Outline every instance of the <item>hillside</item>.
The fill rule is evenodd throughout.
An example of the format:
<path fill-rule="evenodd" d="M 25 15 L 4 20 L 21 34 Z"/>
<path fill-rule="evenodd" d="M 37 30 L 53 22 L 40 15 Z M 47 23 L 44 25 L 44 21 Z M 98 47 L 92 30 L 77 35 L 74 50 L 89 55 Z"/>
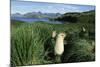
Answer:
<path fill-rule="evenodd" d="M 65 63 L 80 62 L 94 61 L 95 59 L 95 47 L 94 49 L 95 44 L 91 44 L 92 41 L 94 43 L 95 40 L 93 38 L 93 34 L 92 36 L 88 35 L 87 36 L 88 32 L 83 33 L 81 32 L 81 28 L 83 25 L 82 23 L 78 23 L 62 24 L 52 24 L 40 22 L 36 22 L 38 23 L 26 23 L 18 25 L 18 27 L 13 26 L 11 29 L 11 47 L 12 45 L 11 52 L 12 52 L 11 55 L 11 63 L 12 67 L 17 66 L 27 65 L 38 64 L 52 64 L 50 63 L 54 64 L 55 62 L 54 57 L 55 57 L 54 55 L 52 47 L 53 47 L 55 41 L 53 40 L 52 42 L 51 34 L 52 36 L 52 31 L 56 30 L 58 33 L 61 32 L 65 32 L 67 35 L 64 41 L 67 42 L 67 46 L 66 44 L 64 48 L 65 49 L 63 55 L 61 57 L 61 63 Z M 90 28 L 91 24 L 87 24 L 89 23 L 85 24 Z M 14 24 L 17 25 L 18 21 Z M 82 34 L 81 36 L 79 35 L 80 33 Z M 52 52 L 53 54 L 49 54 Z M 45 50 L 48 49 L 50 50 Z M 21 23 L 20 21 L 19 23 Z M 87 31 L 87 28 L 86 29 Z"/>
<path fill-rule="evenodd" d="M 55 20 L 59 21 L 63 21 L 63 23 L 69 22 L 72 23 L 80 22 L 81 23 L 95 23 L 95 11 L 93 10 L 89 11 L 77 13 L 79 12 L 76 12 L 66 13 L 62 15 L 61 16 L 54 19 Z"/>

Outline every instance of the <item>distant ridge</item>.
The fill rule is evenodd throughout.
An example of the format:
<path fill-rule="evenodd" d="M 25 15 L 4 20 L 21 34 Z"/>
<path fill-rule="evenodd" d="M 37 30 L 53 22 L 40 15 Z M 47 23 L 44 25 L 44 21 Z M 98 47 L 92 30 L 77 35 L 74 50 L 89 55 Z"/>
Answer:
<path fill-rule="evenodd" d="M 60 21 L 64 21 L 65 24 L 67 22 L 74 23 L 78 22 L 83 23 L 95 23 L 95 10 L 89 10 L 91 11 L 79 12 L 72 12 L 66 13 L 62 15 L 61 16 L 54 19 L 55 20 Z"/>

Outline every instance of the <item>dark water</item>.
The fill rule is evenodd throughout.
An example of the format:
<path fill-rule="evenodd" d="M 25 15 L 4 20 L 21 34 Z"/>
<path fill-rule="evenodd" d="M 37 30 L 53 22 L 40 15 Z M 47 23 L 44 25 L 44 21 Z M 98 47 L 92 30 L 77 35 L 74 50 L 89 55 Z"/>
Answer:
<path fill-rule="evenodd" d="M 12 20 L 17 20 L 26 22 L 30 23 L 34 22 L 41 21 L 54 24 L 63 24 L 61 22 L 57 21 L 52 21 L 47 18 L 28 18 L 16 17 L 11 17 Z"/>

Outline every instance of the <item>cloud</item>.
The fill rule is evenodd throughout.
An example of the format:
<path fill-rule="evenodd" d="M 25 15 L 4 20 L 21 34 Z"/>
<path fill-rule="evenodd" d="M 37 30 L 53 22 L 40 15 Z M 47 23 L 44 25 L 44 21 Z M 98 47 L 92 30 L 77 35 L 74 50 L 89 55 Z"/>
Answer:
<path fill-rule="evenodd" d="M 18 1 L 14 1 L 11 3 L 12 7 L 11 5 L 12 12 L 14 10 L 15 11 L 24 13 L 27 12 L 34 12 L 32 11 L 38 12 L 39 11 L 44 12 L 55 13 L 59 13 L 72 12 L 80 12 L 92 9 L 94 8 L 90 6 L 74 5 L 72 4 L 64 4 L 52 3 L 48 3 L 34 2 L 28 2 Z M 28 8 L 28 9 L 27 10 L 27 8 Z"/>
<path fill-rule="evenodd" d="M 52 9 L 54 7 L 52 6 L 48 6 L 48 8 Z"/>

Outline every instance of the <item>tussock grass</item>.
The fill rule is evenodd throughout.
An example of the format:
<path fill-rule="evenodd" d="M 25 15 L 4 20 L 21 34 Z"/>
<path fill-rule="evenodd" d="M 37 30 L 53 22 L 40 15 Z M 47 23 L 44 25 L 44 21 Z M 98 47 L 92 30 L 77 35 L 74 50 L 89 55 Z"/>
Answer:
<path fill-rule="evenodd" d="M 95 60 L 94 52 L 91 50 L 93 50 L 93 46 L 91 46 L 91 39 L 85 39 L 87 38 L 82 39 L 79 37 L 79 33 L 82 26 L 86 24 L 75 23 L 71 24 L 53 24 L 37 22 L 38 23 L 24 23 L 19 26 L 15 27 L 11 27 L 11 65 L 14 66 L 28 65 L 35 64 L 47 64 L 54 63 L 54 60 L 46 59 L 45 58 L 45 57 L 48 58 L 48 53 L 53 50 L 52 45 L 53 47 L 54 45 L 54 43 L 52 41 L 52 31 L 56 30 L 58 32 L 56 33 L 62 32 L 66 32 L 67 35 L 68 33 L 68 35 L 65 39 L 65 40 L 67 43 L 67 45 L 65 45 L 65 49 L 64 53 L 61 58 L 62 60 L 62 62 L 72 62 L 87 61 L 91 61 Z M 50 50 L 46 50 L 45 51 L 46 47 L 44 47 L 44 44 L 52 46 L 50 47 L 51 48 Z M 89 26 L 94 26 L 90 24 L 85 25 L 87 26 L 86 29 L 88 29 L 89 32 Z M 92 30 L 95 28 L 91 29 L 93 28 L 90 29 Z"/>

